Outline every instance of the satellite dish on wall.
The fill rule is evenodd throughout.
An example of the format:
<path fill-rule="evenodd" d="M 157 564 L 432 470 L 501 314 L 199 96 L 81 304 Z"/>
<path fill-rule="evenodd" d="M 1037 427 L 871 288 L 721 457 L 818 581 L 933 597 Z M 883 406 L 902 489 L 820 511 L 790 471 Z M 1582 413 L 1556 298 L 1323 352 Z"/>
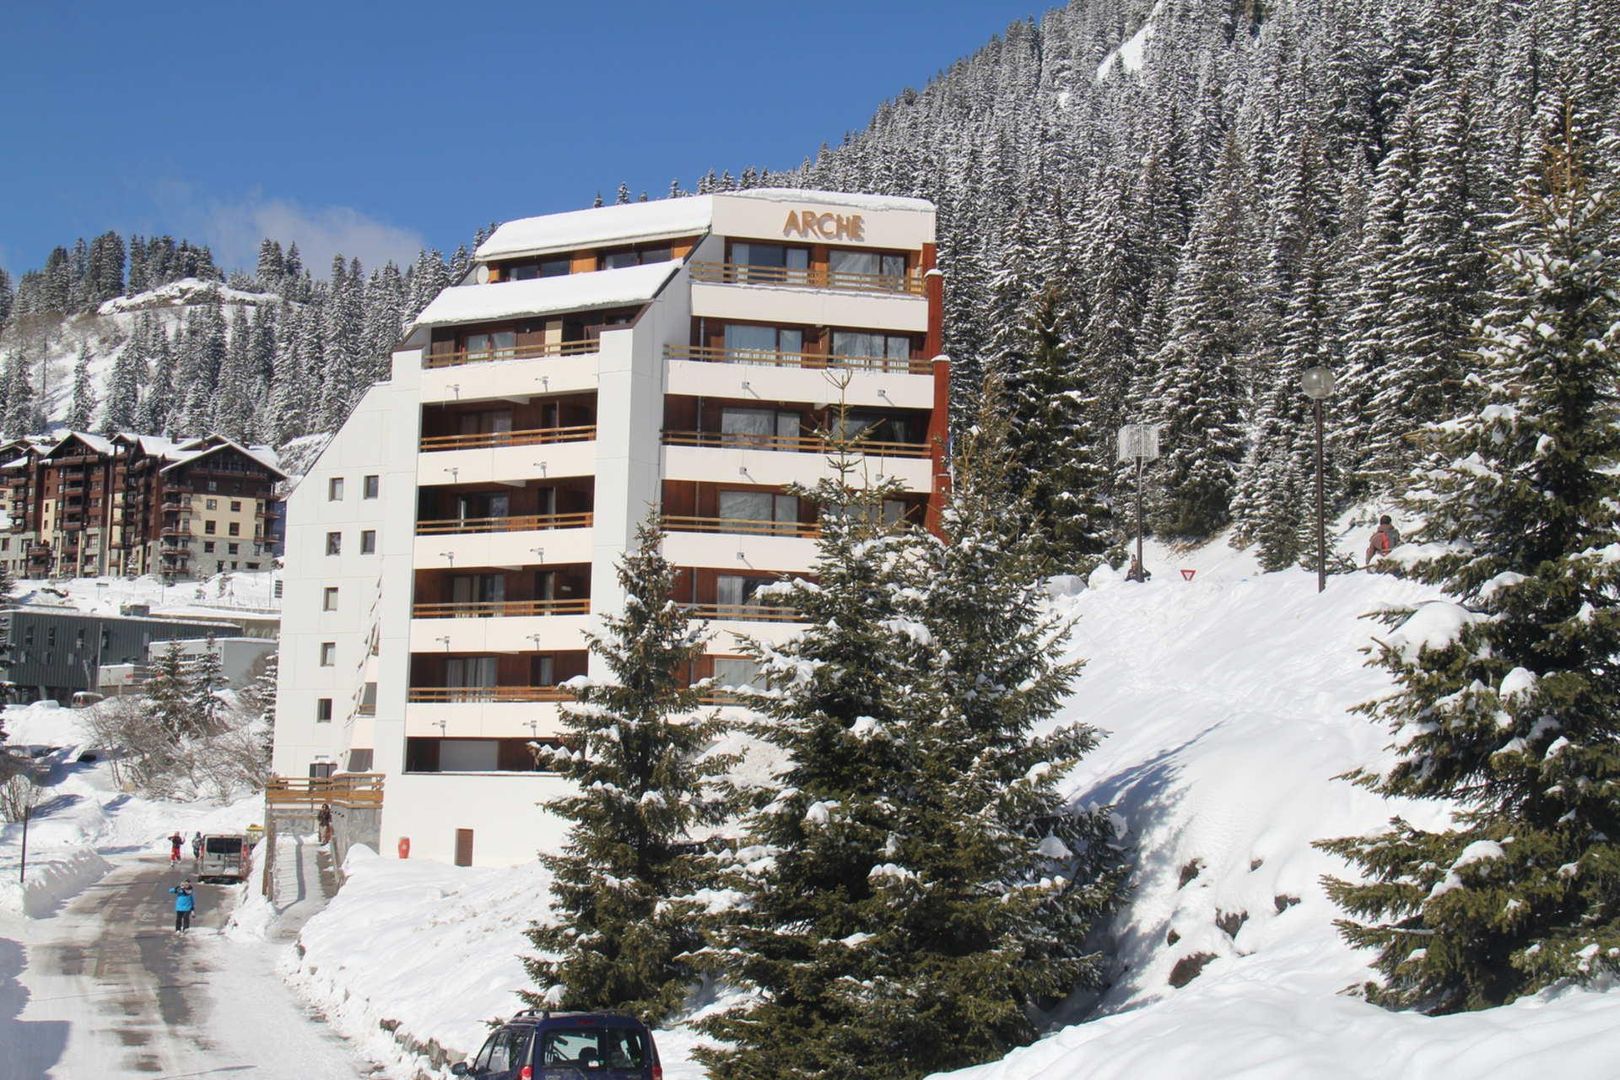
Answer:
<path fill-rule="evenodd" d="M 475 271 L 475 279 L 478 284 L 483 284 L 488 283 L 490 273 L 487 265 L 479 265 Z"/>

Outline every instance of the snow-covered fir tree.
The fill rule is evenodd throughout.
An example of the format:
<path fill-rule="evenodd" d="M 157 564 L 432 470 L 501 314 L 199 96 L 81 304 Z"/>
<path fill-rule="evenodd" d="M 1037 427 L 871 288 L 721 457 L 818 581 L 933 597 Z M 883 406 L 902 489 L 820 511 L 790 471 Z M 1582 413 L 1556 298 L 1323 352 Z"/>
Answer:
<path fill-rule="evenodd" d="M 846 459 L 838 476 L 813 490 L 823 521 L 813 582 L 795 581 L 777 590 L 809 626 L 804 634 L 778 647 L 749 645 L 768 689 L 750 697 L 761 718 L 751 729 L 783 754 L 770 800 L 747 819 L 731 885 L 744 897 L 737 915 L 721 923 L 708 954 L 749 997 L 700 1024 L 721 1045 L 698 1054 L 716 1080 L 763 1076 L 908 1078 L 988 1060 L 1034 1037 L 1031 1010 L 1099 977 L 1098 961 L 1084 947 L 1086 928 L 1113 903 L 1120 879 L 1111 828 L 1101 815 L 1066 815 L 1057 780 L 1096 740 L 1090 729 L 1070 726 L 1036 738 L 1031 727 L 1056 711 L 1078 669 L 1055 658 L 1062 635 L 1043 613 L 1032 576 L 1039 544 L 1019 524 L 1030 511 L 1006 512 L 1017 490 L 1003 480 L 989 498 L 970 482 L 951 512 L 956 545 L 880 524 L 881 489 L 852 489 Z"/>
<path fill-rule="evenodd" d="M 1359 782 L 1385 795 L 1453 801 L 1452 827 L 1431 831 L 1397 817 L 1385 833 L 1321 843 L 1359 868 L 1363 880 L 1330 880 L 1329 893 L 1351 916 L 1340 924 L 1348 941 L 1377 951 L 1369 995 L 1384 1004 L 1443 1012 L 1497 1005 L 1560 981 L 1620 970 L 1620 702 L 1620 558 L 1620 439 L 1615 392 L 1620 375 L 1620 196 L 1567 107 L 1536 178 L 1503 230 L 1499 283 L 1466 382 L 1478 405 L 1426 431 L 1429 458 L 1414 476 L 1407 497 L 1426 544 L 1404 559 L 1409 574 L 1444 588 L 1454 599 L 1391 615 L 1401 625 L 1376 658 L 1396 678 L 1396 692 L 1363 708 L 1395 730 L 1400 758 L 1388 771 L 1360 773 Z"/>
<path fill-rule="evenodd" d="M 623 613 L 603 617 L 603 634 L 590 637 L 590 649 L 607 664 L 608 680 L 575 679 L 568 684 L 578 701 L 562 707 L 563 749 L 535 751 L 577 790 L 550 803 L 547 808 L 571 826 L 561 853 L 540 856 L 553 873 L 553 919 L 532 925 L 527 936 L 540 955 L 524 962 L 537 989 L 524 995 L 535 1006 L 587 1009 L 626 1009 L 652 1022 L 675 1013 L 699 980 L 692 953 L 702 944 L 703 906 L 694 896 L 712 882 L 713 866 L 694 841 L 732 813 L 734 797 L 724 776 L 736 758 L 714 750 L 728 726 L 715 711 L 702 711 L 699 692 L 690 685 L 692 666 L 704 650 L 704 634 L 674 601 L 675 567 L 662 555 L 662 532 L 651 519 L 639 525 L 635 547 L 621 559 L 617 575 L 625 597 Z"/>
<path fill-rule="evenodd" d="M 81 346 L 75 363 L 70 406 L 66 420 L 70 430 L 87 431 L 91 429 L 97 405 L 95 390 L 91 378 L 90 362 L 93 355 L 86 344 Z"/>

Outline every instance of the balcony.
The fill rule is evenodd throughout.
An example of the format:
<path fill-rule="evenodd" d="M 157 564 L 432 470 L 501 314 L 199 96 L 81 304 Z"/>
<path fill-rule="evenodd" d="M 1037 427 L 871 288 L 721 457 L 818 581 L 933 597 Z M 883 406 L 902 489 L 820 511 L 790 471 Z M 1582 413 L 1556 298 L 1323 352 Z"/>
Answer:
<path fill-rule="evenodd" d="M 587 511 L 576 513 L 521 516 L 440 519 L 417 522 L 416 535 L 475 534 L 532 531 L 592 527 L 594 513 Z"/>
<path fill-rule="evenodd" d="M 411 617 L 418 619 L 519 617 L 530 616 L 581 615 L 589 614 L 590 598 L 571 598 L 556 600 L 481 601 L 414 604 Z"/>
<path fill-rule="evenodd" d="M 512 447 L 595 440 L 596 425 L 576 425 L 570 426 L 459 435 L 430 436 L 420 439 L 421 452 Z"/>
<path fill-rule="evenodd" d="M 469 686 L 465 687 L 411 687 L 408 691 L 407 703 L 523 703 L 568 701 L 574 699 L 574 694 L 558 686 Z"/>
<path fill-rule="evenodd" d="M 764 536 L 813 539 L 819 536 L 819 524 L 815 522 L 779 521 L 713 517 L 672 514 L 663 514 L 662 519 L 665 530 L 674 532 L 721 533 L 754 536 Z"/>
<path fill-rule="evenodd" d="M 827 438 L 819 436 L 786 436 L 734 433 L 665 431 L 664 445 L 675 446 L 820 454 L 825 455 L 833 451 Z M 848 444 L 854 453 L 868 456 L 926 458 L 931 457 L 931 447 L 925 443 L 888 442 L 858 439 Z"/>
<path fill-rule="evenodd" d="M 755 604 L 681 604 L 681 608 L 694 619 L 745 622 L 791 623 L 802 621 L 802 616 L 796 609 Z"/>
<path fill-rule="evenodd" d="M 828 369 L 932 376 L 932 363 L 924 358 L 871 357 L 750 349 L 728 349 L 721 347 L 682 345 L 667 345 L 665 351 L 666 358 L 714 363 L 822 370 Z"/>
<path fill-rule="evenodd" d="M 816 266 L 802 268 L 759 266 L 720 262 L 694 262 L 689 265 L 693 282 L 712 284 L 745 284 L 837 290 L 869 293 L 902 294 L 922 297 L 925 289 L 924 276 L 919 270 L 900 275 L 888 275 L 833 271 Z"/>
<path fill-rule="evenodd" d="M 584 355 L 597 352 L 600 344 L 594 339 L 575 341 L 547 342 L 510 347 L 475 350 L 437 350 L 428 352 L 423 358 L 423 368 L 430 369 L 517 360 Z"/>

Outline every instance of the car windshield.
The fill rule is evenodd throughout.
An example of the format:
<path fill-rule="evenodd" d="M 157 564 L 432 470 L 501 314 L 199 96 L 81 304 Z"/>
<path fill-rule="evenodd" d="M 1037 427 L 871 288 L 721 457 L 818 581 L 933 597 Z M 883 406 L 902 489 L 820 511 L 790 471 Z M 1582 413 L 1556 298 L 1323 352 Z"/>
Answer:
<path fill-rule="evenodd" d="M 581 1027 L 549 1030 L 543 1036 L 541 1063 L 545 1067 L 571 1066 L 589 1069 L 642 1069 L 646 1063 L 646 1052 L 642 1035 L 633 1029 Z"/>

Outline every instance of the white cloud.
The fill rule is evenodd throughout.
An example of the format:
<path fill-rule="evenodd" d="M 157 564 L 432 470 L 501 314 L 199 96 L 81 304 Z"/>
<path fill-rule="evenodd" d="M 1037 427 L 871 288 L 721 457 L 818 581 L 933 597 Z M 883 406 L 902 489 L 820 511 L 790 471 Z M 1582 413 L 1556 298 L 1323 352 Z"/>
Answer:
<path fill-rule="evenodd" d="M 316 277 L 326 277 L 334 253 L 361 260 L 368 271 L 392 260 L 404 268 L 427 243 L 420 232 L 383 222 L 351 207 L 335 205 L 313 207 L 253 192 L 236 201 L 197 198 L 189 184 L 167 184 L 156 195 L 172 222 L 175 235 L 207 243 L 221 267 L 253 269 L 261 240 L 267 237 L 280 241 L 284 247 L 295 242 L 304 263 Z"/>

